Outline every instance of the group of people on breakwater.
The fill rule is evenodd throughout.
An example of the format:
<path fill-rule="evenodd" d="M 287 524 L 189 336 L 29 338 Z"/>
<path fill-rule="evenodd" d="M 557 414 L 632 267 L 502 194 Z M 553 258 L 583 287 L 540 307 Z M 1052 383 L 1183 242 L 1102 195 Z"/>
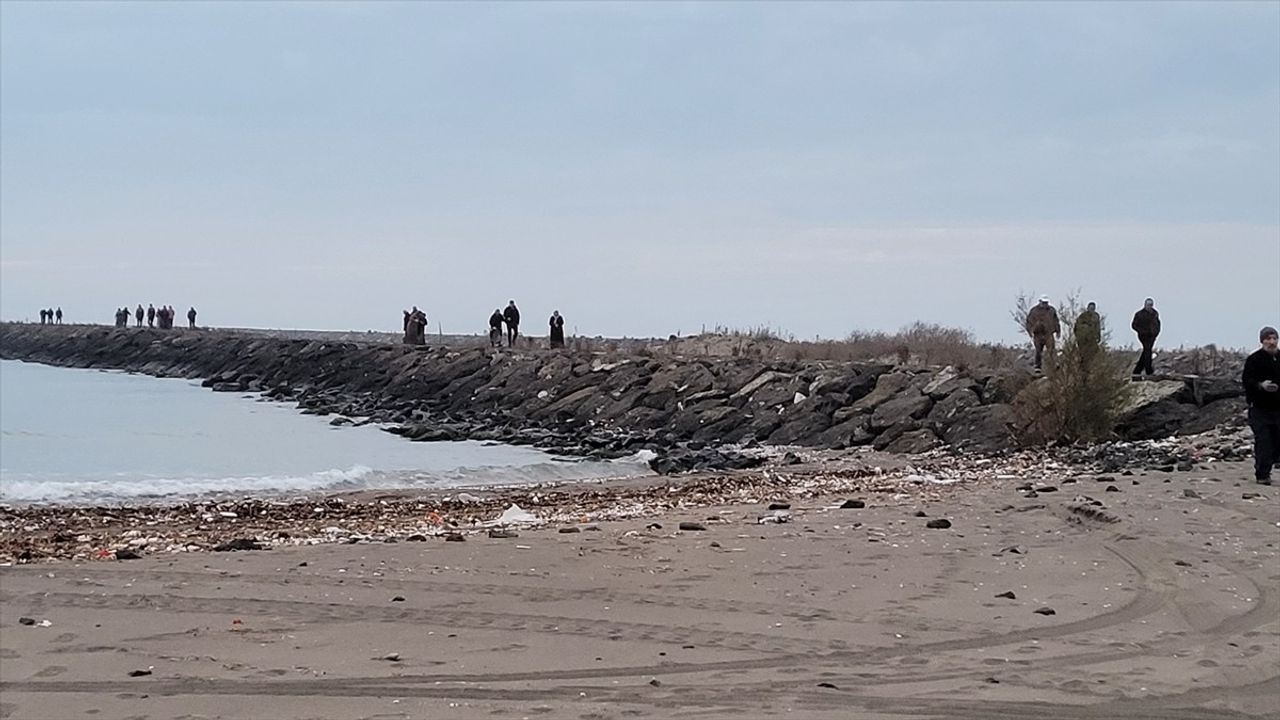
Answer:
<path fill-rule="evenodd" d="M 173 329 L 176 311 L 172 306 L 164 305 L 157 309 L 152 303 L 145 310 L 141 304 L 131 313 L 128 307 L 118 308 L 115 315 L 115 327 L 122 328 L 128 327 L 131 315 L 136 319 L 136 327 L 142 327 L 145 319 L 148 328 Z M 187 313 L 188 327 L 192 329 L 196 328 L 197 310 L 192 306 Z"/>
<path fill-rule="evenodd" d="M 63 320 L 63 312 L 61 307 L 54 309 L 39 309 L 40 325 L 51 324 L 62 324 Z"/>
<path fill-rule="evenodd" d="M 1035 368 L 1041 369 L 1045 353 L 1054 354 L 1056 339 L 1061 335 L 1061 325 L 1057 311 L 1050 303 L 1049 296 L 1041 296 L 1037 304 L 1028 311 L 1025 320 L 1025 329 L 1032 339 L 1035 352 Z M 1161 329 L 1161 320 L 1152 298 L 1147 297 L 1142 308 L 1135 313 L 1131 325 L 1142 348 L 1142 352 L 1133 371 L 1134 378 L 1154 374 L 1154 346 Z M 1094 302 L 1089 302 L 1085 311 L 1080 314 L 1073 327 L 1077 341 L 1084 347 L 1098 347 L 1101 343 L 1101 319 Z"/>
<path fill-rule="evenodd" d="M 514 347 L 520 337 L 520 312 L 514 300 L 510 300 L 505 309 L 501 308 L 495 309 L 489 320 L 489 339 L 491 347 L 502 347 L 505 327 L 505 341 L 507 347 Z M 428 323 L 426 313 L 414 305 L 411 310 L 403 310 L 404 344 L 425 345 L 425 329 Z M 549 342 L 550 348 L 561 348 L 565 347 L 564 318 L 556 309 L 548 319 Z"/>

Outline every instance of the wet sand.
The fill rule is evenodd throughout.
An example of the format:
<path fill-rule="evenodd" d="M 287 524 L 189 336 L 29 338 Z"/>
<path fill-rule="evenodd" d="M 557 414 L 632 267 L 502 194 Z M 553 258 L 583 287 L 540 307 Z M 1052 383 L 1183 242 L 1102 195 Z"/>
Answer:
<path fill-rule="evenodd" d="M 987 477 L 944 488 L 794 497 L 788 524 L 758 524 L 764 503 L 662 508 L 658 516 L 520 530 L 516 539 L 467 534 L 467 540 L 282 546 L 256 552 L 152 554 L 135 561 L 54 561 L 0 568 L 0 716 L 7 718 L 655 718 L 1272 718 L 1280 702 L 1280 492 L 1250 484 L 1244 463 L 1220 463 L 1188 473 L 1139 473 L 1131 477 Z M 865 509 L 838 509 L 841 500 L 863 498 Z M 1058 488 L 1026 497 L 1023 483 Z M 681 521 L 700 522 L 706 530 L 677 530 Z M 938 518 L 951 521 L 950 529 L 926 527 Z"/>

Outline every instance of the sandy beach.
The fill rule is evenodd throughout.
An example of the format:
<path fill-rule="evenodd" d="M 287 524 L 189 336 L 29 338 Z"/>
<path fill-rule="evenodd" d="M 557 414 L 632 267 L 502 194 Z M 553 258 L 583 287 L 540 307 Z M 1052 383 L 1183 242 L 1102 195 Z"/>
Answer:
<path fill-rule="evenodd" d="M 745 488 L 734 503 L 701 505 L 693 494 L 657 512 L 610 520 L 605 513 L 518 530 L 519 537 L 495 538 L 476 527 L 457 541 L 276 544 L 263 551 L 156 553 L 131 561 L 53 560 L 0 568 L 0 716 L 7 718 L 767 718 L 1271 718 L 1280 703 L 1280 511 L 1276 491 L 1251 484 L 1245 463 L 1218 463 L 1189 472 L 1097 477 L 1054 470 L 1033 476 L 982 475 L 951 485 L 846 483 L 837 495 L 802 479 L 822 470 L 795 467 L 791 487 Z M 769 502 L 790 502 L 789 523 L 760 522 Z M 847 499 L 862 499 L 865 508 L 840 508 Z"/>

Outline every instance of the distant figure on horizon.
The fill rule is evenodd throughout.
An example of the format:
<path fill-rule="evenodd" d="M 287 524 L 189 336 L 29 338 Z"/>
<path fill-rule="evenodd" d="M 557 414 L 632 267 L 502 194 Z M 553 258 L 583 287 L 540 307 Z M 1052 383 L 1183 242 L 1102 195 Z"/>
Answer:
<path fill-rule="evenodd" d="M 513 347 L 519 334 L 518 330 L 520 319 L 520 314 L 514 300 L 510 300 L 508 305 L 503 312 L 503 317 L 507 327 L 507 341 L 509 347 Z"/>
<path fill-rule="evenodd" d="M 139 304 L 136 309 L 135 315 L 136 319 L 136 326 L 141 328 L 145 315 L 145 311 L 141 304 Z"/>
<path fill-rule="evenodd" d="M 1153 352 L 1154 344 L 1161 330 L 1161 323 L 1158 311 L 1154 307 L 1154 302 L 1152 298 L 1146 298 L 1143 308 L 1135 313 L 1131 326 L 1136 333 L 1142 348 L 1142 352 L 1133 371 L 1133 377 L 1138 378 L 1144 373 L 1149 376 L 1154 373 L 1153 364 Z"/>
<path fill-rule="evenodd" d="M 1277 343 L 1280 337 L 1274 327 L 1268 326 L 1261 329 L 1259 335 L 1261 347 L 1247 358 L 1242 373 L 1242 383 L 1245 390 L 1248 409 L 1248 420 L 1254 436 L 1255 479 L 1257 483 L 1267 485 L 1272 483 L 1271 473 L 1274 466 L 1280 463 L 1280 347 Z"/>
<path fill-rule="evenodd" d="M 1047 349 L 1050 355 L 1054 353 L 1055 339 L 1060 335 L 1061 329 L 1058 315 L 1054 307 L 1050 304 L 1048 296 L 1041 296 L 1037 305 L 1028 312 L 1025 322 L 1025 328 L 1032 338 L 1035 351 L 1035 366 L 1037 370 L 1042 369 L 1043 352 Z"/>
<path fill-rule="evenodd" d="M 187 315 L 189 322 L 189 329 L 196 329 L 196 321 L 197 313 L 196 309 L 192 306 L 188 311 Z"/>
<path fill-rule="evenodd" d="M 501 309 L 495 309 L 489 320 L 489 338 L 491 347 L 500 347 L 502 343 L 502 331 L 504 319 Z"/>
<path fill-rule="evenodd" d="M 563 348 L 565 345 L 564 330 L 564 319 L 557 310 L 554 310 L 549 320 L 550 334 L 550 348 Z"/>
<path fill-rule="evenodd" d="M 40 325 L 46 325 L 46 310 L 42 308 L 39 310 L 40 318 Z"/>
<path fill-rule="evenodd" d="M 1077 319 L 1073 329 L 1077 345 L 1083 354 L 1096 352 L 1100 349 L 1102 340 L 1101 325 L 1101 319 L 1099 314 L 1096 310 L 1096 303 L 1089 302 L 1085 310 Z"/>
<path fill-rule="evenodd" d="M 55 312 L 55 318 L 57 324 L 62 324 L 63 318 L 63 312 L 59 305 Z"/>
<path fill-rule="evenodd" d="M 409 310 L 403 310 L 403 323 L 402 328 L 403 332 L 407 335 L 411 314 Z"/>
<path fill-rule="evenodd" d="M 156 316 L 156 310 L 153 304 L 149 304 L 147 311 L 147 319 L 148 327 L 154 327 L 154 324 Z"/>
<path fill-rule="evenodd" d="M 404 343 L 416 345 L 425 345 L 425 329 L 428 323 L 426 314 L 414 305 L 406 319 Z"/>

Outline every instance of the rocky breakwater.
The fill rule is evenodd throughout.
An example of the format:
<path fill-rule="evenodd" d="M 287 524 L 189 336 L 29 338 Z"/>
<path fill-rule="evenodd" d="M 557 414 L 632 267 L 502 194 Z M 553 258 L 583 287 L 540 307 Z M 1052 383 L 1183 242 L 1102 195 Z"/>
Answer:
<path fill-rule="evenodd" d="M 0 327 L 0 357 L 71 367 L 117 369 L 159 376 L 201 378 L 212 390 L 261 394 L 272 399 L 296 402 L 304 413 L 334 416 L 334 424 L 374 422 L 392 423 L 391 431 L 414 440 L 487 440 L 529 445 L 569 454 L 615 459 L 647 449 L 658 454 L 651 464 L 657 472 L 749 467 L 760 462 L 759 456 L 739 449 L 762 444 L 841 448 L 867 446 L 891 452 L 916 453 L 943 447 L 998 453 L 1015 446 L 1012 400 L 1031 379 L 1026 373 L 894 367 L 890 365 L 675 356 L 652 352 L 628 355 L 403 346 L 385 343 L 333 342 L 221 331 L 154 331 L 149 329 L 7 324 Z M 1135 437 L 1177 433 L 1183 428 L 1208 422 L 1202 412 L 1224 399 L 1238 401 L 1225 383 L 1206 396 L 1183 381 L 1168 381 L 1182 388 L 1172 393 L 1159 383 L 1127 412 L 1123 430 Z"/>

